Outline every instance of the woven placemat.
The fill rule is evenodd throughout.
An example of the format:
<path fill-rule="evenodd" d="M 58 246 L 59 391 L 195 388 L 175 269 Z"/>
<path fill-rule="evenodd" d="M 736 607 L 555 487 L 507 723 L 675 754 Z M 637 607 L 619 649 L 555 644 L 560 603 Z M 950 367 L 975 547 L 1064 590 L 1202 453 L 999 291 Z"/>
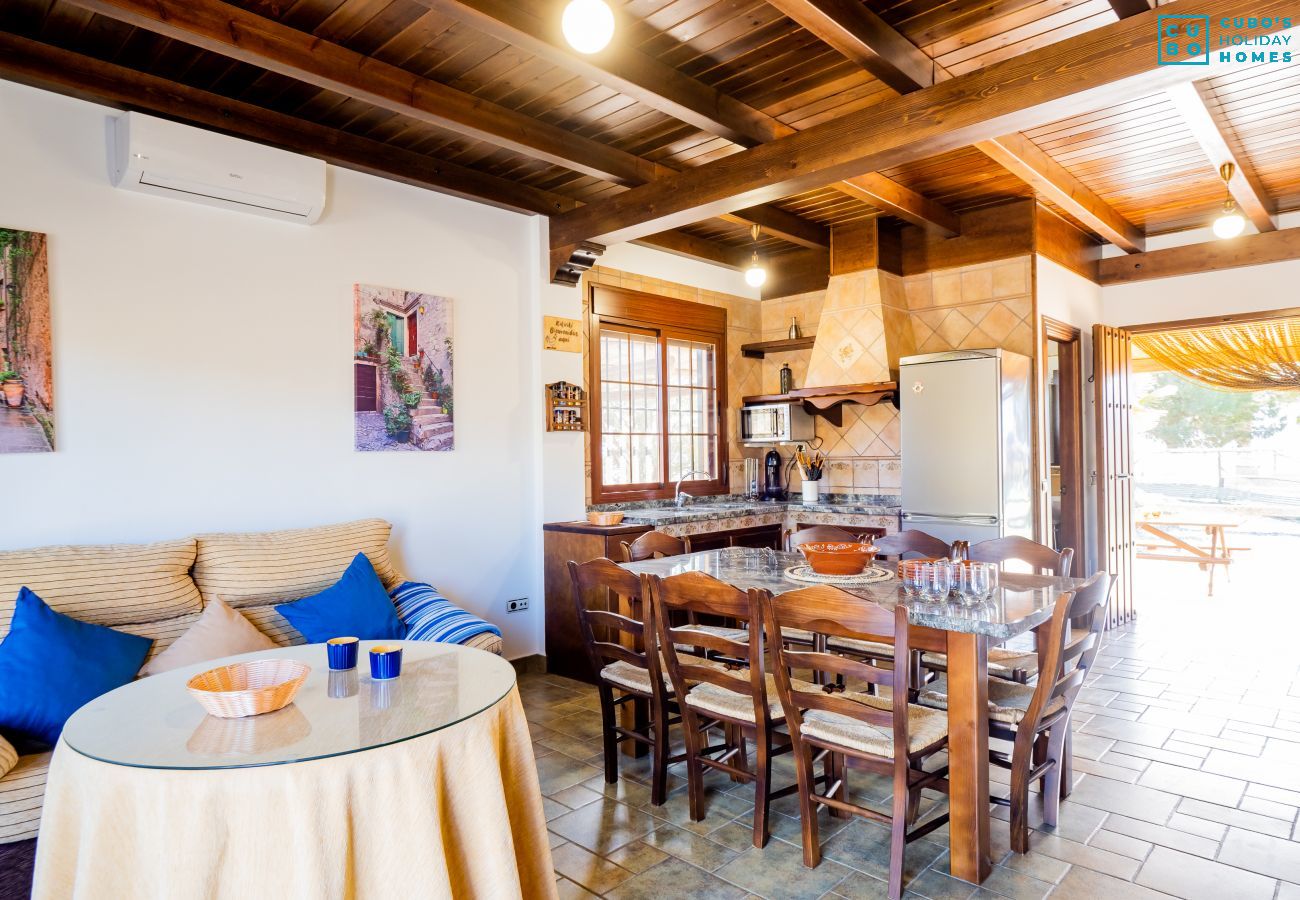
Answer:
<path fill-rule="evenodd" d="M 826 584 L 841 586 L 859 586 L 892 580 L 896 577 L 891 571 L 877 567 L 869 567 L 861 573 L 854 575 L 826 575 L 815 573 L 809 564 L 799 564 L 786 569 L 784 573 L 786 577 L 799 582 Z"/>

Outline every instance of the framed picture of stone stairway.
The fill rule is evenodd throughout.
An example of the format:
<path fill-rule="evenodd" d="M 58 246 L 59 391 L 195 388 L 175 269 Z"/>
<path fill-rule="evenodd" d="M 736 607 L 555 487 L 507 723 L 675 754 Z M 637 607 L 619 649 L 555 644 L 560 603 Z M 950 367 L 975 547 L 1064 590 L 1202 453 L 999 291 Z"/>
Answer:
<path fill-rule="evenodd" d="M 421 292 L 358 283 L 354 287 L 354 391 L 355 447 L 357 451 L 451 451 L 454 447 L 453 336 L 453 299 Z"/>

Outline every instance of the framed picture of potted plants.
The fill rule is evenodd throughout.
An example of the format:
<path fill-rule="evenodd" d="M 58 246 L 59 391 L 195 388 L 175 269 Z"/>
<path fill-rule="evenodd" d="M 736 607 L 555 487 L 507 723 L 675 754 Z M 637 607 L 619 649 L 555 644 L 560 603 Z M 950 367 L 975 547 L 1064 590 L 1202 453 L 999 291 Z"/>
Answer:
<path fill-rule="evenodd" d="M 354 288 L 354 422 L 355 448 L 360 451 L 451 451 L 454 447 L 452 299 L 432 294 L 358 283 Z"/>
<path fill-rule="evenodd" d="M 49 280 L 46 234 L 0 226 L 0 453 L 51 452 L 54 448 L 54 411 Z"/>

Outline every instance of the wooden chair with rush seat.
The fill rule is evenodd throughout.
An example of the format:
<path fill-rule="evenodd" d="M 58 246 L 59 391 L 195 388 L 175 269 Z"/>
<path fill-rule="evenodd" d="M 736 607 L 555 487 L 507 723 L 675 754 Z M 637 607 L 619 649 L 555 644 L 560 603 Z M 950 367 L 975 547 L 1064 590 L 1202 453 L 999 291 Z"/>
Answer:
<path fill-rule="evenodd" d="M 769 801 L 796 792 L 796 785 L 773 791 L 771 784 L 772 757 L 790 751 L 790 737 L 779 730 L 785 722 L 773 680 L 764 670 L 764 641 L 759 610 L 748 593 L 697 571 L 664 578 L 646 574 L 643 592 L 651 601 L 659 642 L 681 713 L 686 742 L 690 819 L 699 822 L 706 816 L 703 776 L 705 767 L 721 771 L 738 780 L 754 784 L 753 845 L 764 847 L 769 837 Z M 716 613 L 750 625 L 738 638 L 687 630 L 670 625 L 674 612 Z M 745 663 L 705 660 L 680 651 L 680 645 L 697 644 L 719 656 Z M 723 744 L 708 745 L 709 730 L 721 726 L 727 738 Z M 745 733 L 753 735 L 756 754 L 754 769 L 749 768 Z"/>
<path fill-rule="evenodd" d="M 670 718 L 673 695 L 662 668 L 651 605 L 643 601 L 642 579 L 605 558 L 582 563 L 568 562 L 582 635 L 597 682 L 601 706 L 605 780 L 608 785 L 618 783 L 618 744 L 629 740 L 650 746 L 652 753 L 652 804 L 662 806 L 666 797 L 667 765 L 682 758 L 669 756 L 669 729 L 680 718 Z M 648 716 L 638 709 L 636 726 L 629 728 L 618 723 L 619 708 L 627 704 L 648 706 Z M 592 595 L 609 595 L 625 612 L 588 608 L 583 598 Z"/>
<path fill-rule="evenodd" d="M 1029 785 L 1041 778 L 1044 824 L 1057 825 L 1060 801 L 1069 795 L 1072 780 L 1071 717 L 1073 705 L 1100 648 L 1113 581 L 1108 573 L 1098 572 L 1075 592 L 1063 594 L 1054 606 L 1042 669 L 1036 687 L 991 679 L 989 683 L 989 736 L 1013 742 L 1012 755 L 990 750 L 990 762 L 1012 772 L 1010 798 L 1003 802 L 1011 807 L 1011 847 L 1020 854 L 1029 851 Z M 946 680 L 941 678 L 921 690 L 918 702 L 939 709 L 947 709 Z"/>
<path fill-rule="evenodd" d="M 878 551 L 878 558 L 882 557 L 901 561 L 909 556 L 933 559 L 947 558 L 951 551 L 950 545 L 938 538 L 919 530 L 906 530 L 876 538 L 873 542 Z"/>
<path fill-rule="evenodd" d="M 630 543 L 625 541 L 620 543 L 624 562 L 638 562 L 646 559 L 668 557 L 691 553 L 689 538 L 678 538 L 659 531 L 650 531 L 640 535 Z"/>
<path fill-rule="evenodd" d="M 889 898 L 901 897 L 905 846 L 944 825 L 949 819 L 946 811 L 918 823 L 923 789 L 948 793 L 947 765 L 927 771 L 924 763 L 948 746 L 947 715 L 909 702 L 912 691 L 907 610 L 901 604 L 890 610 L 829 586 L 815 586 L 774 596 L 765 591 L 755 591 L 774 652 L 774 678 L 794 750 L 800 795 L 804 865 L 818 866 L 821 855 L 817 814 L 819 806 L 881 822 L 890 826 Z M 888 668 L 833 653 L 786 648 L 778 638 L 783 628 L 807 629 L 827 637 L 887 643 L 894 646 L 894 660 Z M 892 812 L 887 815 L 849 800 L 847 775 L 848 762 L 893 778 Z M 809 669 L 837 680 L 819 687 L 795 680 L 790 672 Z M 813 769 L 818 760 L 829 763 L 833 779 L 823 793 L 817 793 Z M 845 688 L 843 682 L 875 685 L 875 694 Z"/>

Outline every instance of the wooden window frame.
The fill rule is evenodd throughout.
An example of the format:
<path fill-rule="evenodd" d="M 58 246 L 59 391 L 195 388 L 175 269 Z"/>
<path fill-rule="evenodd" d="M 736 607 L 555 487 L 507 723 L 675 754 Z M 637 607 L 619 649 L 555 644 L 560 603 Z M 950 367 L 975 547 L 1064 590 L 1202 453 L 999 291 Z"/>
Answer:
<path fill-rule="evenodd" d="M 683 489 L 697 496 L 729 494 L 727 421 L 725 413 L 727 400 L 727 314 L 725 309 L 641 292 L 601 285 L 590 285 L 587 321 L 588 347 L 589 456 L 591 461 L 591 500 L 594 504 L 673 499 L 676 482 L 668 481 L 667 374 L 667 353 L 662 351 L 666 340 L 673 339 L 706 342 L 716 345 L 715 377 L 716 381 L 714 416 L 717 423 L 717 478 L 708 480 L 695 479 L 682 482 Z M 603 325 L 655 333 L 660 339 L 660 406 L 662 482 L 605 486 L 602 477 L 602 443 L 600 345 L 600 332 Z"/>

